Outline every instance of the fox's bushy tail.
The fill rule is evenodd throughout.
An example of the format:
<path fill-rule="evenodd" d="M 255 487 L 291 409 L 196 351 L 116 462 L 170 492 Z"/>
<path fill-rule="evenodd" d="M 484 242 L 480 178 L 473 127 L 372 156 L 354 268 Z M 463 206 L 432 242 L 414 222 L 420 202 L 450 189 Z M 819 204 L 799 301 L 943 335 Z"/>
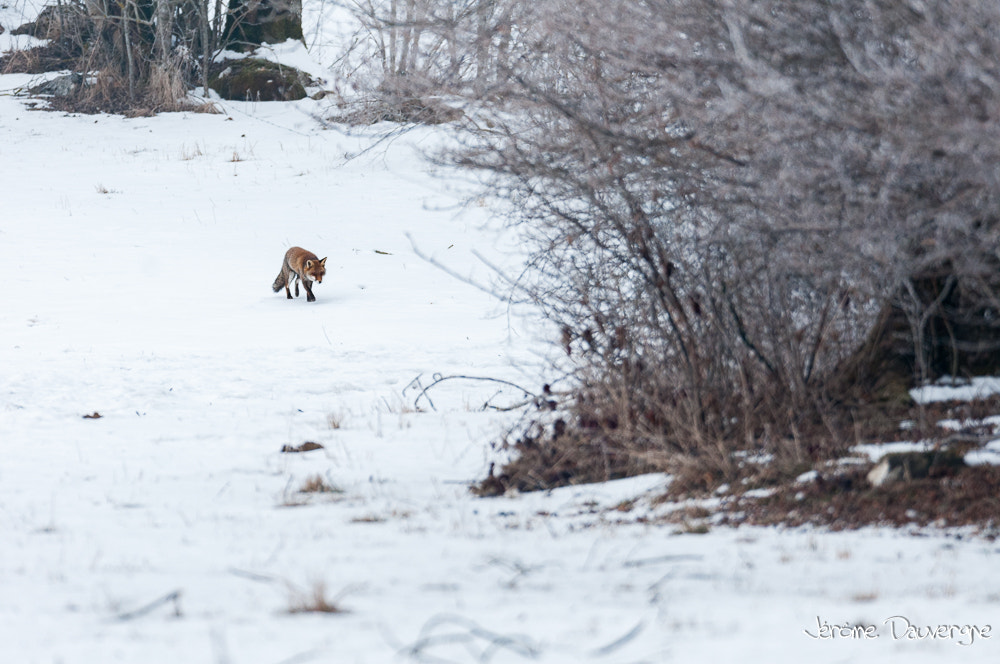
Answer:
<path fill-rule="evenodd" d="M 277 277 L 272 286 L 274 292 L 279 292 L 286 284 L 285 273 L 283 269 L 282 271 Z"/>

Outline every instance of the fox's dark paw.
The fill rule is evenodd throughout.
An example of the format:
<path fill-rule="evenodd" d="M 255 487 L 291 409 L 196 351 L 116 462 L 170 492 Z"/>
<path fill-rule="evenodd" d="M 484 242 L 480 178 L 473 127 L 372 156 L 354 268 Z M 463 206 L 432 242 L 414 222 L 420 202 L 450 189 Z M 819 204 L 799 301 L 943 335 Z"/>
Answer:
<path fill-rule="evenodd" d="M 307 302 L 312 302 L 316 301 L 316 297 L 314 295 L 310 294 L 307 297 Z"/>

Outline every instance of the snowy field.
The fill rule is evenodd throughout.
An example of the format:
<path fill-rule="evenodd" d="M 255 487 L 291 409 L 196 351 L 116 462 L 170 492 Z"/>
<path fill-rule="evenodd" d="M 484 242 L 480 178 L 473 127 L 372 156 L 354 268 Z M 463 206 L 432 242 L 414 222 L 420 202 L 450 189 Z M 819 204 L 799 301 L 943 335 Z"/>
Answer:
<path fill-rule="evenodd" d="M 953 533 L 868 530 L 850 533 L 746 528 L 680 535 L 676 526 L 642 524 L 670 506 L 649 506 L 667 479 L 657 476 L 515 497 L 476 500 L 466 489 L 496 458 L 490 447 L 516 416 L 479 408 L 515 402 L 521 394 L 487 383 L 454 380 L 430 391 L 436 410 L 413 408 L 416 394 L 435 374 L 489 376 L 537 389 L 546 378 L 548 346 L 540 323 L 418 258 L 413 246 L 465 276 L 486 282 L 490 276 L 473 251 L 512 268 L 520 260 L 510 238 L 489 229 L 487 208 L 460 205 L 461 174 L 432 170 L 419 155 L 441 139 L 430 130 L 413 131 L 366 151 L 379 135 L 349 136 L 315 122 L 320 103 L 222 104 L 223 115 L 178 113 L 138 119 L 31 111 L 11 92 L 29 82 L 27 75 L 0 76 L 0 282 L 0 663 L 264 664 L 418 662 L 996 662 L 1000 656 L 999 543 Z M 330 258 L 314 304 L 270 291 L 284 252 L 294 244 Z M 294 612 L 318 592 L 341 613 Z M 336 492 L 302 493 L 303 483 L 317 475 Z M 309 440 L 324 448 L 296 455 L 280 451 Z M 614 509 L 638 496 L 630 512 Z"/>

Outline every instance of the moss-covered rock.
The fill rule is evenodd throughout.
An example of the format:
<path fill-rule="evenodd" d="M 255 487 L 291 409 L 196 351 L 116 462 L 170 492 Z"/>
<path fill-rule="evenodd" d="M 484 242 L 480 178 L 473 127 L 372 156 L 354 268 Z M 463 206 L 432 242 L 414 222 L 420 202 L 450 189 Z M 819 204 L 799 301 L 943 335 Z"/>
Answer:
<path fill-rule="evenodd" d="M 239 60 L 229 60 L 213 67 L 214 71 L 209 80 L 209 86 L 225 99 L 232 100 L 273 101 L 291 101 L 306 97 L 305 86 L 315 84 L 304 72 L 293 68 L 257 58 L 247 58 Z"/>

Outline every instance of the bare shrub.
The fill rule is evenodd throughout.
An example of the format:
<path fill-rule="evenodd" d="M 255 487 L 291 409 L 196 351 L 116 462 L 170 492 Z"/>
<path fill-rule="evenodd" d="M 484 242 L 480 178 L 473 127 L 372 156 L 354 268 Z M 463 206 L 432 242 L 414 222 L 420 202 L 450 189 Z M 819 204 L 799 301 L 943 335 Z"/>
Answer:
<path fill-rule="evenodd" d="M 328 598 L 325 584 L 321 582 L 316 582 L 308 593 L 293 592 L 288 611 L 290 614 L 315 613 L 335 614 L 345 612 L 336 602 Z"/>
<path fill-rule="evenodd" d="M 942 7 L 909 3 L 712 1 L 619 3 L 611 13 L 598 1 L 535 3 L 529 30 L 534 53 L 510 61 L 503 106 L 480 105 L 466 124 L 465 144 L 451 160 L 479 169 L 535 251 L 529 293 L 560 328 L 568 360 L 579 387 L 568 407 L 570 428 L 596 445 L 571 443 L 579 451 L 612 447 L 662 468 L 692 457 L 720 479 L 733 472 L 733 450 L 765 451 L 790 472 L 808 461 L 835 455 L 856 436 L 872 383 L 890 369 L 877 361 L 893 356 L 908 381 L 930 378 L 943 370 L 972 371 L 971 353 L 987 354 L 997 347 L 1000 165 L 1000 9 L 969 0 Z M 551 433 L 541 443 L 555 447 L 568 438 Z"/>

